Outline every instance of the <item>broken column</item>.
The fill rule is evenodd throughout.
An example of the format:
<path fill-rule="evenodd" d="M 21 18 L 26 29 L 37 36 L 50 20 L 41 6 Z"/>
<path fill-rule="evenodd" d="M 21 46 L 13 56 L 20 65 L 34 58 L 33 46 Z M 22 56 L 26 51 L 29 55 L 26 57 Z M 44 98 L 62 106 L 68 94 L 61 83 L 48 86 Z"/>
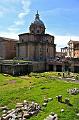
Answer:
<path fill-rule="evenodd" d="M 59 95 L 57 96 L 58 102 L 62 102 L 62 95 Z"/>

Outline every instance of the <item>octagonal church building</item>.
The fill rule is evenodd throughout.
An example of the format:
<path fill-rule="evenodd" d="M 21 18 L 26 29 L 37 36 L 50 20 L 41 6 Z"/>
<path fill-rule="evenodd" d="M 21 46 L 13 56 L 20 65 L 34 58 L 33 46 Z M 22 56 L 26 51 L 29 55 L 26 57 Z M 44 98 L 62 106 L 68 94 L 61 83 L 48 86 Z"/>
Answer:
<path fill-rule="evenodd" d="M 16 52 L 16 57 L 23 60 L 36 61 L 46 61 L 52 59 L 54 59 L 56 52 L 56 45 L 54 43 L 54 36 L 47 34 L 45 34 L 45 29 L 46 29 L 44 24 L 40 19 L 38 11 L 37 12 L 35 16 L 35 20 L 33 21 L 29 27 L 29 33 L 24 33 L 19 35 L 19 42 L 17 43 Z"/>

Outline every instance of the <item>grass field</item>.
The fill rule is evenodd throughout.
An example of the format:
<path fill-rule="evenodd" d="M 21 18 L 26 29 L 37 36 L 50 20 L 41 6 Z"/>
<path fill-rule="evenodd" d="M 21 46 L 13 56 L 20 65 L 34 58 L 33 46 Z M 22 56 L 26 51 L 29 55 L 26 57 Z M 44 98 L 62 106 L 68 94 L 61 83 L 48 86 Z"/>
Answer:
<path fill-rule="evenodd" d="M 79 117 L 75 114 L 79 112 L 79 94 L 77 95 L 69 95 L 71 94 L 67 93 L 67 89 L 74 88 L 76 87 L 79 88 L 79 83 L 69 82 L 62 80 L 56 79 L 57 73 L 49 72 L 47 73 L 31 73 L 29 76 L 25 75 L 27 76 L 14 77 L 0 74 L 0 106 L 5 105 L 9 107 L 10 108 L 15 108 L 16 103 L 19 102 L 23 102 L 23 100 L 34 101 L 42 105 L 43 101 L 44 101 L 44 97 L 48 98 L 51 97 L 53 98 L 53 101 L 49 102 L 47 105 L 47 107 L 42 107 L 42 109 L 38 115 L 33 117 L 29 119 L 32 120 L 43 120 L 51 113 L 49 112 L 54 112 L 58 114 L 59 120 L 79 120 Z M 63 103 L 59 103 L 56 98 L 57 95 L 62 95 L 63 97 L 63 102 L 65 98 L 70 98 L 70 103 L 74 106 L 69 106 Z M 64 112 L 61 112 L 61 109 L 64 109 Z M 0 114 L 1 116 L 1 111 Z"/>

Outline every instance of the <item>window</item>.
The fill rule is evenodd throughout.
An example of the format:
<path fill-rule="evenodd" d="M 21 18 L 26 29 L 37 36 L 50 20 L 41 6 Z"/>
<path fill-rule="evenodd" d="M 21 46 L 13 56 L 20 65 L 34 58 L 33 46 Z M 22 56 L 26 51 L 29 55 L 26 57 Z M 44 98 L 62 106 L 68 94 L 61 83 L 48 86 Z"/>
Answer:
<path fill-rule="evenodd" d="M 47 42 L 49 41 L 47 40 L 46 40 Z"/>
<path fill-rule="evenodd" d="M 40 48 L 40 52 L 42 52 L 42 48 Z"/>
<path fill-rule="evenodd" d="M 16 49 L 16 45 L 14 45 L 14 49 Z"/>
<path fill-rule="evenodd" d="M 21 41 L 23 42 L 25 40 L 22 39 Z"/>
<path fill-rule="evenodd" d="M 39 33 L 39 30 L 37 30 L 37 33 Z"/>
<path fill-rule="evenodd" d="M 53 41 L 51 40 L 52 45 L 53 43 Z"/>
<path fill-rule="evenodd" d="M 48 53 L 48 49 L 47 47 L 47 51 Z"/>
<path fill-rule="evenodd" d="M 33 29 L 31 32 L 34 33 Z"/>

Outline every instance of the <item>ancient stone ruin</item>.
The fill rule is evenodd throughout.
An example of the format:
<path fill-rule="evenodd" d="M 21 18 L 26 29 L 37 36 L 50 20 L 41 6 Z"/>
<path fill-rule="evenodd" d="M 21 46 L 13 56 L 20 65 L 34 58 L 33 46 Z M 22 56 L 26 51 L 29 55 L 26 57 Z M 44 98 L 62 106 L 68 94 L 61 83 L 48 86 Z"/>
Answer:
<path fill-rule="evenodd" d="M 69 98 L 65 98 L 65 104 L 70 105 L 70 101 Z"/>
<path fill-rule="evenodd" d="M 58 120 L 58 118 L 57 114 L 53 113 L 49 113 L 51 114 L 46 118 L 43 120 Z"/>
<path fill-rule="evenodd" d="M 56 96 L 56 97 L 59 103 L 60 101 L 62 104 L 62 95 L 60 95 Z"/>
<path fill-rule="evenodd" d="M 3 113 L 0 119 L 1 120 L 25 120 L 36 114 L 40 111 L 41 108 L 39 104 L 37 103 L 31 102 L 31 103 L 25 100 L 24 101 L 23 103 L 18 103 L 16 104 L 16 108 L 11 110 L 7 109 L 9 108 L 5 106 L 4 107 L 0 107 L 0 109 L 2 112 Z"/>
<path fill-rule="evenodd" d="M 77 88 L 74 88 L 67 90 L 68 93 L 72 95 L 75 95 L 79 93 L 79 89 Z"/>
<path fill-rule="evenodd" d="M 52 101 L 54 99 L 52 98 L 44 98 L 44 104 L 43 102 L 42 106 L 46 107 L 48 102 Z"/>

